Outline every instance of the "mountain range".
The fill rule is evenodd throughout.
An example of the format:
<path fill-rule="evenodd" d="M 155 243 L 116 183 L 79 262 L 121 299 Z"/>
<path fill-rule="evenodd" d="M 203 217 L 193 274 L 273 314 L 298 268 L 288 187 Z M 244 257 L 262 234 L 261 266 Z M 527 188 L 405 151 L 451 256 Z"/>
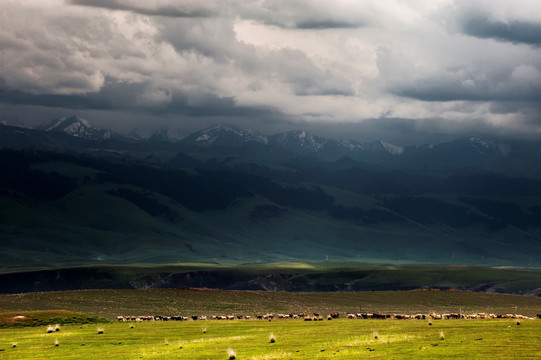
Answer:
<path fill-rule="evenodd" d="M 54 119 L 48 123 L 38 128 L 47 132 L 61 132 L 76 137 L 92 140 L 106 140 L 111 138 L 114 134 L 113 132 L 107 129 L 101 129 L 94 127 L 88 120 L 75 116 L 70 117 L 65 117 Z"/>
<path fill-rule="evenodd" d="M 166 129 L 159 129 L 145 139 L 140 138 L 133 130 L 127 137 L 111 130 L 94 127 L 89 121 L 76 116 L 55 119 L 35 129 L 18 128 L 12 126 L 0 125 L 0 138 L 2 146 L 23 148 L 31 146 L 55 148 L 69 148 L 82 149 L 90 147 L 139 150 L 150 152 L 163 151 L 177 151 L 202 154 L 212 152 L 237 155 L 243 152 L 244 157 L 253 157 L 254 161 L 271 157 L 279 160 L 306 157 L 332 162 L 340 161 L 344 162 L 353 161 L 379 167 L 414 171 L 435 174 L 451 174 L 458 170 L 486 171 L 512 176 L 535 178 L 541 178 L 541 169 L 538 165 L 541 161 L 541 141 L 522 141 L 506 139 L 490 139 L 474 136 L 462 137 L 444 142 L 410 146 L 401 146 L 383 141 L 363 142 L 352 140 L 338 140 L 325 138 L 300 130 L 268 135 L 229 125 L 213 126 L 191 134 L 182 139 L 171 136 Z"/>
<path fill-rule="evenodd" d="M 377 263 L 430 263 L 488 265 L 541 265 L 541 173 L 538 165 L 541 159 L 541 142 L 481 138 L 472 136 L 440 143 L 417 146 L 400 146 L 382 141 L 364 142 L 328 139 L 301 130 L 268 135 L 228 125 L 210 127 L 176 141 L 163 129 L 145 139 L 96 128 L 83 118 L 69 117 L 54 120 L 36 130 L 0 124 L 0 238 L 7 251 L 0 254 L 0 262 L 6 266 L 41 266 L 56 264 L 209 262 L 232 263 L 301 260 L 355 261 Z"/>

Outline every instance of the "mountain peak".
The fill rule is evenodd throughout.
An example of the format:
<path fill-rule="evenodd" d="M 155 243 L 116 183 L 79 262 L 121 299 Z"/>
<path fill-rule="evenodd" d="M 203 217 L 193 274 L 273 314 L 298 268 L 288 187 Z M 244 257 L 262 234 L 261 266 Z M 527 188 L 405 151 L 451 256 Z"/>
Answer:
<path fill-rule="evenodd" d="M 295 130 L 287 132 L 273 135 L 271 138 L 272 142 L 282 147 L 287 148 L 291 150 L 299 150 L 307 152 L 318 152 L 323 149 L 329 140 L 309 133 L 303 130 Z"/>
<path fill-rule="evenodd" d="M 161 129 L 154 131 L 146 140 L 146 141 L 155 142 L 171 142 L 172 140 L 169 133 L 168 129 Z"/>
<path fill-rule="evenodd" d="M 38 129 L 40 129 L 49 132 L 62 132 L 75 137 L 94 140 L 106 140 L 111 138 L 114 133 L 107 129 L 102 129 L 94 127 L 89 121 L 78 116 L 72 116 L 70 117 L 63 117 L 52 120 Z"/>
<path fill-rule="evenodd" d="M 250 130 L 229 125 L 216 125 L 194 133 L 182 140 L 185 142 L 193 144 L 191 145 L 204 146 L 240 146 L 248 144 L 268 144 L 268 138 L 264 135 L 254 132 Z"/>
<path fill-rule="evenodd" d="M 511 147 L 504 143 L 497 141 L 486 140 L 478 137 L 469 137 L 468 140 L 472 146 L 478 150 L 479 152 L 483 154 L 492 152 L 497 154 L 501 156 L 508 157 L 511 151 Z"/>
<path fill-rule="evenodd" d="M 134 128 L 127 134 L 127 137 L 130 139 L 137 140 L 141 140 L 141 136 L 137 133 L 137 129 L 135 128 Z"/>

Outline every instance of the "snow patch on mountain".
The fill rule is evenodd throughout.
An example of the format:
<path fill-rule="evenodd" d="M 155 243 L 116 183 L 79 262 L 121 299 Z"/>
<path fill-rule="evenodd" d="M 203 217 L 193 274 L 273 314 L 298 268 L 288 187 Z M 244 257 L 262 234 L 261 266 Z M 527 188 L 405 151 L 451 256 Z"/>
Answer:
<path fill-rule="evenodd" d="M 468 139 L 471 145 L 476 149 L 483 155 L 494 153 L 501 156 L 508 157 L 511 152 L 511 147 L 505 143 L 499 142 L 495 142 L 486 140 L 476 137 L 470 137 Z"/>
<path fill-rule="evenodd" d="M 351 151 L 362 151 L 367 150 L 367 145 L 354 140 L 342 140 L 341 142 L 340 140 L 340 145 L 345 148 L 346 148 Z"/>
<path fill-rule="evenodd" d="M 395 145 L 384 141 L 380 141 L 381 144 L 386 151 L 392 155 L 396 156 L 397 155 L 402 155 L 404 152 L 404 148 L 400 146 Z"/>
<path fill-rule="evenodd" d="M 280 147 L 294 152 L 305 153 L 316 153 L 321 157 L 325 159 L 335 159 L 344 156 L 351 156 L 355 157 L 364 152 L 375 154 L 379 153 L 388 154 L 395 156 L 402 155 L 405 151 L 404 147 L 381 141 L 370 143 L 364 143 L 353 140 L 346 140 L 338 141 L 317 136 L 303 130 L 297 130 L 266 136 L 249 130 L 227 125 L 214 126 L 192 134 L 182 140 L 185 143 L 204 147 L 209 146 L 242 146 L 248 144 L 256 144 Z"/>
<path fill-rule="evenodd" d="M 136 128 L 134 128 L 127 134 L 127 138 L 138 141 L 142 139 L 140 135 L 138 133 Z"/>
<path fill-rule="evenodd" d="M 96 140 L 106 140 L 111 138 L 114 134 L 113 132 L 107 129 L 102 129 L 94 127 L 88 120 L 75 116 L 70 117 L 63 117 L 52 120 L 39 129 L 49 132 L 62 132 L 75 137 Z"/>
<path fill-rule="evenodd" d="M 195 141 L 200 142 L 204 141 L 208 141 L 210 139 L 210 135 L 205 133 L 205 134 L 200 135 Z"/>
<path fill-rule="evenodd" d="M 329 142 L 329 140 L 311 134 L 301 130 L 296 130 L 271 136 L 271 143 L 272 143 L 285 148 L 299 150 L 307 152 L 318 152 L 322 150 Z"/>
<path fill-rule="evenodd" d="M 239 146 L 247 144 L 268 144 L 268 138 L 262 134 L 256 133 L 250 130 L 227 125 L 220 125 L 211 127 L 192 134 L 182 140 L 185 142 L 200 146 L 209 146 L 213 145 L 222 146 Z"/>

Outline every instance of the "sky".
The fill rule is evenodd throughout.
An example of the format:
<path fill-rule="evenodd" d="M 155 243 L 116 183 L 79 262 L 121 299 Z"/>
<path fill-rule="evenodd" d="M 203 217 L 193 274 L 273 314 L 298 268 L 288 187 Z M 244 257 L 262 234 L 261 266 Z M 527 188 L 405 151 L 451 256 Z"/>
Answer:
<path fill-rule="evenodd" d="M 265 132 L 306 129 L 336 138 L 385 139 L 405 144 L 465 135 L 503 136 L 541 139 L 541 0 L 326 0 L 160 0 L 0 0 L 0 121 L 15 125 L 32 126 L 61 116 L 80 115 L 99 126 L 127 132 L 135 128 L 142 134 L 163 127 L 182 134 L 219 123 L 230 123 Z"/>

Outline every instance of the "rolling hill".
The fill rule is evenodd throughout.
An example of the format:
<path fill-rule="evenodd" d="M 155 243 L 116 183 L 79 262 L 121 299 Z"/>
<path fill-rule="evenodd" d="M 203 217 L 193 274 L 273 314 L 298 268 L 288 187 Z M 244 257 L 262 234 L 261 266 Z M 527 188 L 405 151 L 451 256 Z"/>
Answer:
<path fill-rule="evenodd" d="M 517 175 L 537 172 L 526 165 L 537 159 L 538 152 L 520 160 L 522 171 L 510 177 L 515 158 L 537 143 L 513 146 L 470 138 L 430 147 L 405 148 L 383 142 L 355 145 L 314 136 L 302 131 L 267 136 L 232 127 L 217 127 L 201 131 L 179 141 L 111 137 L 95 139 L 59 132 L 1 126 L 0 132 L 3 148 L 0 152 L 0 233 L 4 250 L 0 256 L 3 266 L 44 266 L 79 264 L 148 262 L 155 263 L 188 262 L 233 263 L 305 260 L 357 261 L 375 263 L 411 263 L 539 266 L 541 262 L 541 179 Z"/>

